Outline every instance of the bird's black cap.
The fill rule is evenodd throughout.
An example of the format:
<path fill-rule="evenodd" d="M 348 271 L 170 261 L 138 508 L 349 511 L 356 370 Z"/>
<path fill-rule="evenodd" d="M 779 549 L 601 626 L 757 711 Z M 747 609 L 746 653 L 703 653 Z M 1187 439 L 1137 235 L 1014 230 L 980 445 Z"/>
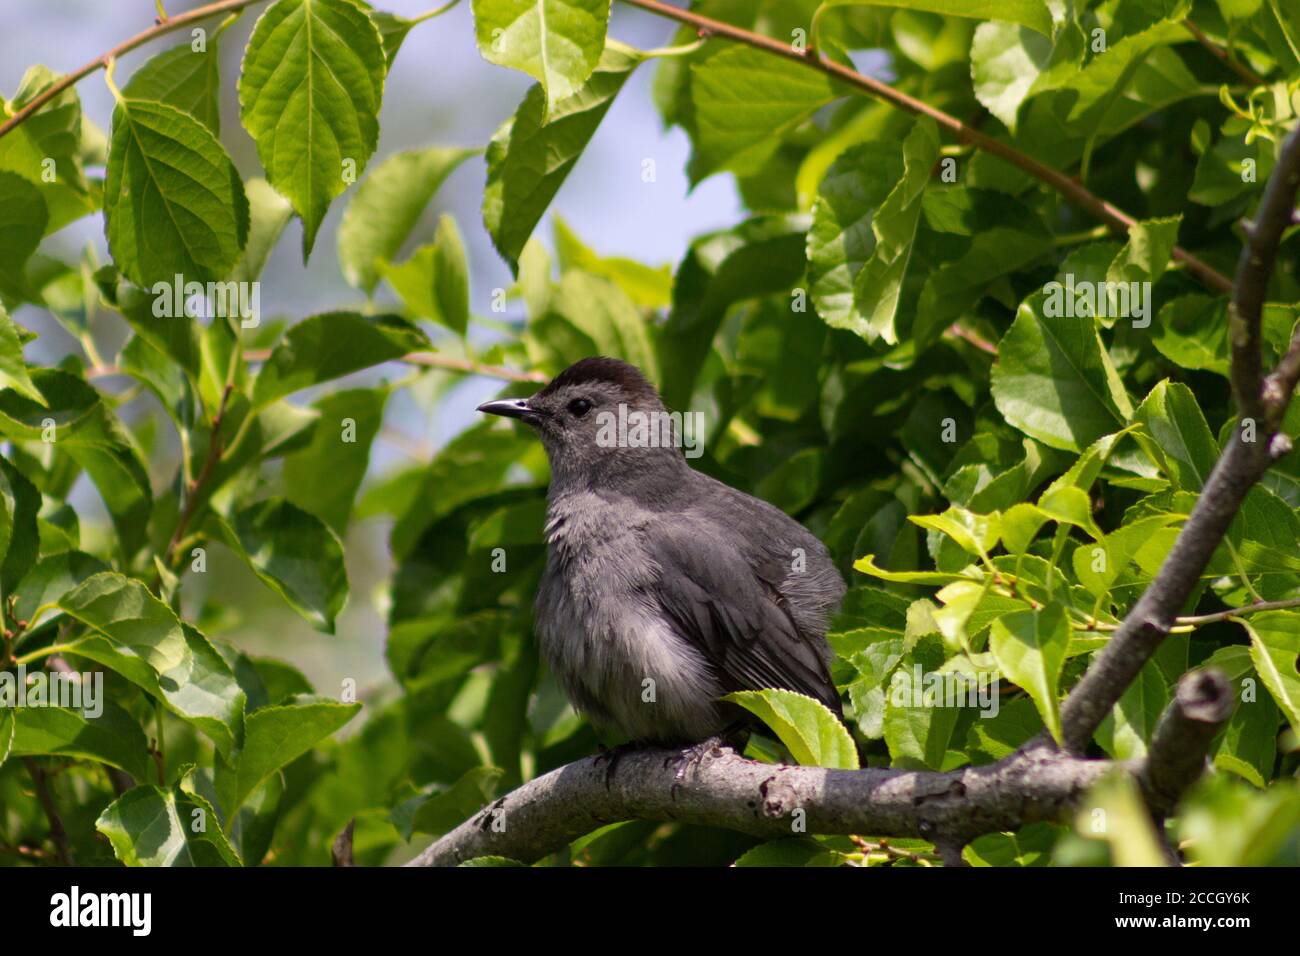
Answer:
<path fill-rule="evenodd" d="M 633 400 L 657 400 L 658 396 L 654 387 L 637 367 L 617 359 L 604 356 L 594 356 L 579 360 L 558 374 L 538 395 L 545 396 L 566 387 L 592 383 L 608 383 L 618 386 Z"/>

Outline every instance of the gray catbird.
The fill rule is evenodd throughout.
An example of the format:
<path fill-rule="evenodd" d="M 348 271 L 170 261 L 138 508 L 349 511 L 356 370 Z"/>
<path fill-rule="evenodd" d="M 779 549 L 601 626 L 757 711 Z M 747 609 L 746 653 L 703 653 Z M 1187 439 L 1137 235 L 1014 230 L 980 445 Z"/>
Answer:
<path fill-rule="evenodd" d="M 546 527 L 547 561 L 536 604 L 536 626 L 542 652 L 574 707 L 600 728 L 619 730 L 634 742 L 668 744 L 713 742 L 736 727 L 740 709 L 718 702 L 719 696 L 735 690 L 781 688 L 814 697 L 842 718 L 841 703 L 829 673 L 830 649 L 824 636 L 829 616 L 837 610 L 846 587 L 821 541 L 779 509 L 693 470 L 670 432 L 658 430 L 666 411 L 655 389 L 635 366 L 604 356 L 578 360 L 531 398 L 488 401 L 478 411 L 522 420 L 540 435 L 551 465 Z M 631 427 L 616 432 L 619 409 Z"/>

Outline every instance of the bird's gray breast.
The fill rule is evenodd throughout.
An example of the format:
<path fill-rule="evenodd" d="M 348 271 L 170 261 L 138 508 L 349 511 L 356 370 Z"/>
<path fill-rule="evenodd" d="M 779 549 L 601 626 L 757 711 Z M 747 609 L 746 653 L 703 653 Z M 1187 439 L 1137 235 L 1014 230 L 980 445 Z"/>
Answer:
<path fill-rule="evenodd" d="M 723 729 L 715 701 L 721 690 L 703 657 L 676 632 L 653 597 L 661 568 L 648 556 L 644 542 L 659 517 L 624 500 L 614 504 L 591 492 L 573 492 L 551 501 L 547 518 L 548 561 L 538 594 L 536 620 L 540 646 L 552 670 L 574 706 L 596 724 L 615 727 L 634 740 L 671 742 L 703 739 Z"/>

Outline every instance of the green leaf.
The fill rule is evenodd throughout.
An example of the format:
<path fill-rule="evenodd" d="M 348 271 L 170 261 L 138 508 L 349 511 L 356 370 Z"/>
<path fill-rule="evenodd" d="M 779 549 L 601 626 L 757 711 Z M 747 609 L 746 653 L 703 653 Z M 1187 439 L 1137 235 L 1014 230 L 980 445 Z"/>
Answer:
<path fill-rule="evenodd" d="M 1266 182 L 1275 164 L 1274 151 L 1262 138 L 1248 144 L 1237 136 L 1225 136 L 1200 156 L 1188 195 L 1190 200 L 1201 205 L 1214 207 L 1226 205 L 1238 197 L 1259 190 L 1259 183 Z M 1247 168 L 1253 175 L 1248 177 Z"/>
<path fill-rule="evenodd" d="M 488 62 L 522 71 L 540 82 L 550 103 L 555 104 L 576 93 L 594 72 L 605 48 L 611 0 L 473 0 L 475 32 L 480 53 Z"/>
<path fill-rule="evenodd" d="M 1153 333 L 1153 345 L 1169 360 L 1184 368 L 1209 370 L 1227 377 L 1230 369 L 1230 351 L 1228 340 L 1227 297 L 1214 299 L 1200 294 L 1189 294 L 1169 301 L 1161 308 Z"/>
<path fill-rule="evenodd" d="M 288 198 L 303 221 L 303 256 L 306 261 L 330 202 L 361 174 L 378 141 L 378 118 L 387 67 L 380 32 L 365 11 L 350 0 L 278 0 L 259 17 L 245 51 L 239 87 L 242 123 L 256 142 L 259 156 L 271 185 Z"/>
<path fill-rule="evenodd" d="M 341 541 L 321 519 L 282 499 L 268 499 L 238 511 L 228 519 L 215 515 L 209 516 L 208 527 L 243 559 L 257 576 L 318 630 L 333 634 L 335 619 L 348 598 L 348 584 Z"/>
<path fill-rule="evenodd" d="M 1175 245 L 1182 215 L 1165 218 L 1144 220 L 1136 223 L 1129 229 L 1129 238 L 1108 269 L 1106 280 L 1113 283 L 1157 282 L 1164 273 Z"/>
<path fill-rule="evenodd" d="M 22 268 L 36 250 L 45 232 L 49 217 L 45 201 L 38 187 L 24 177 L 11 172 L 0 171 L 0 292 L 13 298 L 22 298 L 25 284 Z"/>
<path fill-rule="evenodd" d="M 117 267 L 139 286 L 171 285 L 178 274 L 186 281 L 214 282 L 225 278 L 237 262 L 248 236 L 249 210 L 240 175 L 211 130 L 187 113 L 164 103 L 128 99 L 120 101 L 114 115 L 111 146 L 104 190 L 104 210 L 108 243 Z"/>
<path fill-rule="evenodd" d="M 1032 96 L 1058 87 L 1078 70 L 1086 45 L 1086 37 L 1075 23 L 1066 24 L 1052 40 L 1042 33 L 1008 22 L 986 22 L 977 27 L 970 49 L 971 75 L 977 99 L 1015 135 L 1021 105 Z"/>
<path fill-rule="evenodd" d="M 157 285 L 151 293 L 124 280 L 119 282 L 114 290 L 116 307 L 121 315 L 141 339 L 182 371 L 193 382 L 197 382 L 200 373 L 201 349 L 199 338 L 202 330 L 199 323 L 184 315 L 172 316 L 155 314 L 154 307 L 160 300 L 158 293 L 176 299 L 184 300 L 184 282 L 177 289 L 174 278 L 166 291 Z M 145 358 L 145 364 L 157 364 Z M 171 374 L 161 369 L 162 374 Z"/>
<path fill-rule="evenodd" d="M 398 359 L 409 353 L 433 349 L 426 335 L 414 325 L 395 315 L 363 315 L 353 312 L 331 312 L 307 318 L 290 328 L 276 344 L 253 385 L 253 409 L 261 409 L 277 399 L 300 390 L 371 366 Z"/>
<path fill-rule="evenodd" d="M 789 838 L 761 844 L 747 851 L 734 862 L 734 867 L 830 867 L 842 865 L 843 855 L 810 838 Z"/>
<path fill-rule="evenodd" d="M 446 178 L 466 159 L 477 154 L 477 150 L 450 148 L 428 148 L 397 153 L 387 158 L 366 177 L 345 212 L 338 233 L 338 252 L 344 279 L 370 296 L 379 282 L 381 265 L 391 263 L 417 223 L 423 211 Z"/>
<path fill-rule="evenodd" d="M 971 580 L 967 575 L 955 573 L 924 571 L 892 571 L 878 567 L 874 562 L 874 555 L 868 555 L 855 561 L 853 566 L 856 570 L 884 580 L 912 584 L 943 585 L 953 582 Z"/>
<path fill-rule="evenodd" d="M 1156 661 L 1148 661 L 1101 724 L 1094 736 L 1099 745 L 1113 758 L 1119 760 L 1132 760 L 1144 757 L 1156 724 L 1169 702 L 1170 689 Z"/>
<path fill-rule="evenodd" d="M 7 389 L 0 391 L 0 433 L 12 439 L 55 442 L 90 475 L 108 508 L 124 551 L 131 556 L 144 542 L 152 501 L 152 490 L 144 464 L 134 442 L 94 388 L 77 376 L 54 369 L 35 369 L 30 377 L 45 400 L 44 406 Z"/>
<path fill-rule="evenodd" d="M 1238 774 L 1260 789 L 1265 788 L 1273 775 L 1277 750 L 1277 741 L 1280 716 L 1278 708 L 1269 694 L 1253 695 L 1248 700 L 1243 689 L 1237 693 L 1237 704 L 1213 754 L 1214 766 Z M 1234 645 L 1221 650 L 1242 651 L 1247 661 L 1245 672 L 1235 677 L 1229 674 L 1229 679 L 1240 687 L 1257 684 L 1257 672 L 1250 666 L 1249 649 Z M 1213 656 L 1206 664 L 1215 663 Z"/>
<path fill-rule="evenodd" d="M 12 742 L 9 752 L 10 756 L 55 755 L 94 760 L 121 769 L 139 780 L 147 779 L 151 768 L 145 737 L 139 725 L 125 710 L 111 701 L 102 701 L 102 713 L 92 717 L 84 710 L 55 707 L 22 707 L 4 711 L 13 715 Z"/>
<path fill-rule="evenodd" d="M 388 68 L 391 69 L 394 60 L 408 33 L 425 18 L 411 19 L 385 11 L 376 11 L 369 4 L 365 4 L 372 19 L 378 28 L 381 36 Z"/>
<path fill-rule="evenodd" d="M 730 229 L 696 238 L 677 270 L 673 293 L 673 309 L 658 338 L 657 349 L 663 376 L 661 392 L 668 407 L 690 408 L 697 377 L 725 315 L 738 302 L 788 290 L 803 277 L 806 220 L 795 216 L 763 216 L 752 218 Z"/>
<path fill-rule="evenodd" d="M 1063 524 L 1069 524 L 1082 529 L 1091 537 L 1096 539 L 1101 537 L 1101 533 L 1092 515 L 1093 508 L 1091 500 L 1086 492 L 1081 489 L 1073 487 L 1048 488 L 1039 499 L 1038 506 L 1050 519 Z"/>
<path fill-rule="evenodd" d="M 219 33 L 211 30 L 201 51 L 194 50 L 191 44 L 185 43 L 156 54 L 136 70 L 121 91 L 125 98 L 159 102 L 173 106 L 200 122 L 216 136 L 220 135 L 219 95 L 220 91 L 219 67 L 220 63 Z"/>
<path fill-rule="evenodd" d="M 823 8 L 829 9 L 856 6 L 872 6 L 904 9 L 979 20 L 997 20 L 1020 24 L 1029 27 L 1046 36 L 1052 35 L 1052 18 L 1048 10 L 1048 4 L 1040 0 L 824 0 Z"/>
<path fill-rule="evenodd" d="M 447 787 L 436 786 L 432 792 L 411 799 L 393 811 L 393 821 L 404 838 L 409 839 L 412 831 L 439 836 L 455 828 L 481 810 L 495 796 L 497 783 L 503 772 L 496 767 L 476 767 L 467 771 L 454 783 Z"/>
<path fill-rule="evenodd" d="M 265 859 L 273 841 L 285 790 L 284 776 L 282 772 L 275 772 L 268 776 L 251 792 L 226 828 L 230 840 L 245 865 L 260 865 Z M 217 799 L 213 788 L 212 799 Z"/>
<path fill-rule="evenodd" d="M 228 666 L 202 634 L 183 624 L 169 607 L 151 594 L 142 583 L 112 571 L 93 575 L 57 600 L 59 608 L 96 632 L 73 642 L 68 652 L 99 662 L 163 701 L 170 710 L 208 735 L 222 753 L 237 747 L 241 738 L 245 697 Z"/>
<path fill-rule="evenodd" d="M 751 712 L 766 724 L 789 750 L 796 761 L 801 765 L 830 767 L 840 769 L 859 769 L 858 755 L 852 739 L 843 725 L 823 704 L 807 696 L 786 690 L 766 689 L 755 691 L 740 691 L 725 695 L 722 699 L 736 704 Z"/>
<path fill-rule="evenodd" d="M 562 273 L 574 268 L 613 281 L 639 306 L 645 308 L 663 308 L 671 303 L 673 280 L 671 270 L 667 265 L 652 267 L 624 257 L 602 257 L 586 246 L 558 215 L 552 214 L 555 246 Z"/>
<path fill-rule="evenodd" d="M 993 367 L 991 387 L 995 403 L 1006 420 L 1029 436 L 1054 448 L 1080 451 L 1101 436 L 1125 426 L 1133 410 L 1119 376 L 1102 344 L 1093 318 L 1065 313 L 1070 310 L 1056 307 L 1065 296 L 1039 292 L 1022 303 L 1013 324 L 999 344 L 999 362 Z"/>
<path fill-rule="evenodd" d="M 1077 831 L 1086 837 L 1103 839 L 1108 842 L 1114 866 L 1160 867 L 1166 864 L 1150 815 L 1134 777 L 1124 770 L 1116 769 L 1102 778 L 1089 790 L 1075 816 Z"/>
<path fill-rule="evenodd" d="M 0 388 L 9 388 L 34 401 L 44 404 L 44 398 L 32 383 L 23 354 L 23 335 L 25 331 L 12 320 L 2 305 L 0 305 Z"/>
<path fill-rule="evenodd" d="M 1186 385 L 1176 382 L 1162 381 L 1153 388 L 1134 415 L 1134 419 L 1144 425 L 1152 440 L 1152 451 L 1161 467 L 1176 489 L 1187 491 L 1199 491 L 1204 485 L 1219 455 L 1219 449 L 1194 395 Z"/>
<path fill-rule="evenodd" d="M 245 190 L 251 209 L 249 235 L 242 255 L 231 274 L 231 280 L 250 283 L 259 278 L 273 249 L 292 215 L 292 206 L 262 178 L 252 178 L 245 182 Z"/>
<path fill-rule="evenodd" d="M 1059 828 L 1049 823 L 1032 823 L 1015 833 L 990 833 L 977 838 L 965 847 L 962 855 L 970 866 L 1003 866 L 1026 867 L 1047 866 L 1052 862 L 1051 855 L 1059 835 Z"/>
<path fill-rule="evenodd" d="M 287 497 L 295 505 L 321 519 L 342 539 L 345 535 L 355 496 L 368 467 L 371 445 L 382 423 L 383 412 L 389 393 L 387 389 L 356 389 L 336 392 L 322 398 L 314 406 L 320 413 L 310 445 L 285 457 L 283 474 Z M 329 481 L 320 480 L 322 475 L 329 475 Z"/>
<path fill-rule="evenodd" d="M 691 65 L 690 91 L 694 108 L 694 150 L 689 167 L 692 184 L 724 169 L 743 177 L 758 172 L 777 149 L 782 135 L 840 94 L 826 74 L 747 46 L 735 44 Z"/>
<path fill-rule="evenodd" d="M 883 735 L 894 767 L 943 770 L 960 714 L 960 708 L 939 705 L 927 706 L 925 702 L 925 673 L 920 662 L 910 658 L 892 674 L 889 685 L 884 687 L 885 709 L 883 720 Z"/>
<path fill-rule="evenodd" d="M 1141 548 L 1152 540 L 1152 536 L 1184 516 L 1171 513 L 1163 513 L 1138 519 L 1124 525 L 1090 545 L 1085 544 L 1075 549 L 1072 558 L 1072 565 L 1081 584 L 1096 597 L 1101 598 L 1107 593 Z"/>
<path fill-rule="evenodd" d="M 937 515 L 909 516 L 909 520 L 922 527 L 940 532 L 948 536 L 964 550 L 974 555 L 986 555 L 996 545 L 1000 532 L 1000 515 L 996 512 L 990 515 L 979 515 L 962 508 L 951 506 L 944 513 Z"/>
<path fill-rule="evenodd" d="M 1227 775 L 1207 775 L 1188 795 L 1180 808 L 1179 836 L 1187 840 L 1191 859 L 1206 867 L 1294 865 L 1294 844 L 1296 828 L 1300 825 L 1300 803 L 1294 781 L 1282 782 L 1264 791 L 1256 790 Z"/>
<path fill-rule="evenodd" d="M 222 808 L 228 820 L 234 816 L 251 793 L 269 776 L 301 756 L 347 723 L 361 708 L 360 703 L 344 704 L 320 697 L 298 696 L 283 704 L 263 707 L 249 714 L 245 723 L 244 747 L 229 761 L 218 761 L 215 782 Z"/>
<path fill-rule="evenodd" d="M 880 336 L 890 345 L 899 341 L 896 326 L 904 279 L 907 275 L 922 209 L 921 201 L 939 150 L 937 126 L 931 118 L 921 117 L 903 143 L 904 173 L 876 212 L 872 227 L 877 245 L 857 275 L 854 286 L 854 299 L 868 326 L 863 336 L 870 340 Z"/>
<path fill-rule="evenodd" d="M 530 235 L 599 125 L 619 91 L 643 56 L 637 51 L 610 44 L 586 84 L 563 99 L 553 100 L 548 115 L 544 93 L 540 85 L 530 88 L 513 117 L 500 127 L 486 150 L 487 182 L 484 191 L 482 211 L 484 223 L 498 251 L 514 272 L 518 272 L 518 260 Z"/>
<path fill-rule="evenodd" d="M 968 748 L 974 759 L 978 753 L 991 762 L 1007 757 L 1043 730 L 1044 725 L 1032 700 L 1022 698 L 1002 703 L 997 714 L 990 718 L 974 721 L 968 733 Z"/>
<path fill-rule="evenodd" d="M 168 789 L 148 785 L 135 787 L 107 806 L 96 820 L 96 828 L 108 838 L 119 861 L 127 866 L 180 867 L 205 866 L 240 866 L 241 861 L 222 829 L 215 810 L 204 797 L 173 787 Z"/>
<path fill-rule="evenodd" d="M 875 251 L 876 239 L 872 226 L 875 213 L 904 172 L 901 146 L 893 143 L 868 142 L 847 150 L 835 161 L 820 184 L 812 209 L 812 222 L 807 235 L 807 254 L 811 297 L 818 314 L 828 325 L 868 336 L 871 330 L 870 321 L 858 309 L 854 294 L 856 276 Z"/>
<path fill-rule="evenodd" d="M 0 504 L 3 508 L 3 516 L 0 520 L 0 589 L 7 598 L 14 594 L 18 585 L 38 559 L 40 548 L 40 539 L 37 518 L 42 506 L 42 496 L 28 478 L 6 459 L 0 458 Z"/>
<path fill-rule="evenodd" d="M 931 265 L 922 287 L 911 328 L 911 336 L 919 350 L 974 307 L 996 281 L 1043 257 L 1052 239 L 1037 213 L 1014 199 L 994 191 L 961 187 L 928 192 L 922 200 L 923 224 L 932 234 L 926 237 L 933 243 L 953 244 L 952 257 Z"/>
<path fill-rule="evenodd" d="M 579 271 L 569 271 L 564 276 L 550 303 L 551 309 L 588 337 L 595 344 L 597 353 L 622 359 L 639 367 L 652 382 L 658 379 L 658 362 L 651 345 L 646 321 L 628 296 L 613 281 Z"/>
<path fill-rule="evenodd" d="M 1052 603 L 1041 609 L 1013 612 L 995 621 L 990 632 L 989 648 L 1004 676 L 1028 692 L 1048 728 L 1057 740 L 1062 739 L 1058 698 L 1060 677 L 1069 643 L 1069 625 L 1062 605 Z"/>
<path fill-rule="evenodd" d="M 1114 122 L 1118 102 L 1139 68 L 1159 47 L 1186 40 L 1190 35 L 1179 19 L 1160 20 L 1147 29 L 1122 38 L 1091 59 L 1085 67 L 1064 84 L 1062 88 L 1079 93 L 1068 116 L 1071 125 L 1081 130 L 1094 131 L 1104 123 Z"/>
<path fill-rule="evenodd" d="M 1296 732 L 1300 733 L 1300 660 L 1300 611 L 1281 610 L 1260 613 L 1241 620 L 1251 639 L 1250 655 L 1258 673 Z"/>
<path fill-rule="evenodd" d="M 14 612 L 19 619 L 32 621 L 38 609 L 47 604 L 56 604 L 61 597 L 95 574 L 109 570 L 108 566 L 98 558 L 78 550 L 69 550 L 43 557 L 20 580 Z"/>
<path fill-rule="evenodd" d="M 19 126 L 12 128 L 0 142 L 0 170 L 15 173 L 30 184 L 36 184 L 48 215 L 44 220 L 44 230 L 47 235 L 96 210 L 97 198 L 88 187 L 83 171 L 82 136 L 84 129 L 91 125 L 83 116 L 76 88 L 67 88 L 32 114 Z M 34 65 L 27 70 L 14 97 L 7 105 L 6 113 L 11 116 L 62 78 L 44 66 Z M 1 260 L 0 270 L 17 272 L 22 261 Z M 46 182 L 50 161 L 54 163 L 55 182 Z M 14 185 L 5 179 L 6 184 L 0 195 L 11 195 Z M 87 162 L 103 163 L 103 156 L 85 158 Z M 13 213 L 6 210 L 0 217 L 2 223 Z"/>
<path fill-rule="evenodd" d="M 15 733 L 16 718 L 15 709 L 7 708 L 0 711 L 0 767 L 2 767 L 10 754 Z"/>
<path fill-rule="evenodd" d="M 454 219 L 447 214 L 440 218 L 433 244 L 433 269 L 434 301 L 437 306 L 437 314 L 433 317 L 463 337 L 467 329 L 470 313 L 469 299 L 470 293 L 468 263 L 461 235 Z"/>

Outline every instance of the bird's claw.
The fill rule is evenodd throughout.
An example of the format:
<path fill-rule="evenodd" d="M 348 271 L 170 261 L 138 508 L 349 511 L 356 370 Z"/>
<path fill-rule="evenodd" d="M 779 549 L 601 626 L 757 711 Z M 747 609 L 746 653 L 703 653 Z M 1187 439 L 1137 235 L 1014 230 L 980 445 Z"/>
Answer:
<path fill-rule="evenodd" d="M 595 758 L 596 763 L 607 759 L 609 763 L 606 769 L 605 778 L 606 790 L 610 789 L 614 774 L 622 758 L 639 748 L 635 742 L 628 742 L 603 750 Z"/>
<path fill-rule="evenodd" d="M 671 798 L 675 800 L 678 792 L 685 782 L 689 771 L 698 768 L 707 755 L 722 756 L 722 749 L 726 744 L 725 738 L 720 735 L 715 735 L 697 743 L 685 747 L 677 754 L 666 759 L 664 764 L 665 769 L 675 763 L 677 767 L 670 793 Z"/>

